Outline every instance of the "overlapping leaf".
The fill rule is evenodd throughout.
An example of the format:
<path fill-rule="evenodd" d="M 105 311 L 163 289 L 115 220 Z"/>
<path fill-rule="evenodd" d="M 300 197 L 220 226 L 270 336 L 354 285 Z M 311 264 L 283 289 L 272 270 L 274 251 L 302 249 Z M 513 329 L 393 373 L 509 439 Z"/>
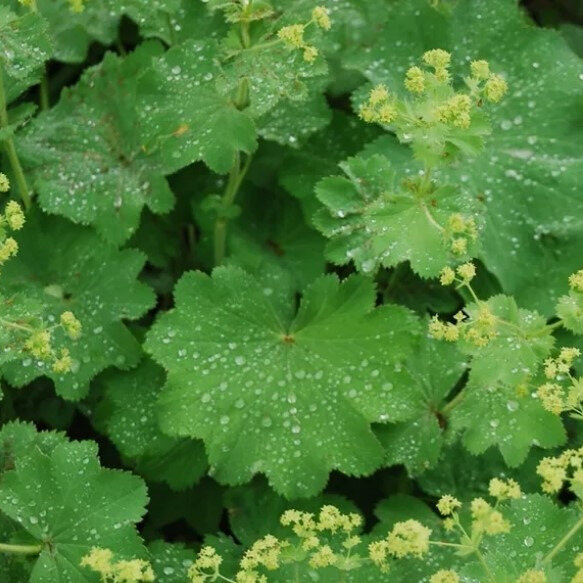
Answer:
<path fill-rule="evenodd" d="M 378 427 L 376 432 L 386 449 L 388 465 L 403 463 L 411 474 L 418 474 L 435 465 L 440 457 L 444 441 L 444 432 L 447 421 L 441 412 L 445 399 L 459 380 L 466 367 L 464 359 L 455 346 L 437 342 L 425 337 L 405 366 L 410 375 L 411 381 L 409 389 L 416 397 L 416 410 L 413 417 L 403 422 Z"/>
<path fill-rule="evenodd" d="M 44 450 L 35 446 L 36 439 L 33 435 L 26 454 L 15 457 L 13 468 L 3 472 L 0 484 L 0 511 L 23 527 L 42 549 L 32 571 L 30 583 L 53 583 L 57 581 L 93 581 L 97 578 L 81 566 L 81 558 L 94 546 L 115 549 L 117 556 L 131 558 L 145 554 L 134 526 L 144 513 L 147 496 L 145 485 L 139 478 L 124 472 L 102 468 L 97 458 L 97 445 L 92 442 L 80 442 L 68 443 L 63 437 L 48 446 L 46 440 Z M 6 431 L 15 432 L 12 426 L 2 432 L 2 438 L 6 441 Z"/>
<path fill-rule="evenodd" d="M 332 467 L 356 475 L 370 472 L 381 463 L 382 449 L 370 429 L 370 421 L 394 421 L 406 416 L 411 396 L 393 385 L 396 364 L 408 354 L 419 324 L 407 310 L 388 305 L 373 310 L 374 288 L 368 279 L 353 276 L 340 285 L 334 276 L 323 277 L 307 288 L 297 315 L 293 318 L 290 296 L 287 308 L 269 297 L 273 290 L 261 286 L 251 277 L 237 268 L 218 268 L 211 278 L 201 273 L 187 273 L 175 290 L 176 308 L 159 320 L 148 336 L 146 347 L 169 372 L 168 384 L 160 399 L 162 428 L 169 433 L 203 438 L 214 474 L 222 481 L 239 483 L 250 479 L 257 472 L 265 473 L 276 489 L 288 496 L 312 495 L 322 488 Z"/>
<path fill-rule="evenodd" d="M 416 272 L 425 277 L 438 275 L 442 268 L 453 259 L 444 239 L 444 230 L 450 215 L 454 213 L 470 214 L 473 204 L 453 187 L 437 188 L 430 200 L 420 199 L 402 188 L 388 158 L 380 155 L 375 155 L 367 158 L 356 157 L 339 164 L 346 176 L 327 177 L 316 185 L 317 196 L 326 208 L 317 214 L 314 220 L 319 229 L 330 239 L 327 249 L 327 257 L 336 264 L 345 264 L 353 260 L 358 270 L 367 273 L 373 273 L 382 265 L 389 267 L 408 260 Z"/>
<path fill-rule="evenodd" d="M 39 81 L 41 68 L 51 55 L 51 43 L 45 23 L 38 14 L 30 13 L 19 16 L 5 6 L 1 6 L 0 11 L 0 63 L 2 72 L 11 82 L 7 90 L 9 99 L 16 98 L 21 91 Z"/>
<path fill-rule="evenodd" d="M 20 249 L 18 256 L 10 261 L 3 270 L 2 281 L 4 294 L 16 298 L 6 317 L 31 318 L 42 321 L 47 326 L 57 323 L 63 311 L 72 311 L 84 326 L 82 336 L 77 342 L 67 338 L 62 330 L 54 330 L 55 345 L 68 347 L 74 362 L 73 373 L 57 374 L 52 371 L 50 362 L 36 360 L 28 354 L 17 351 L 11 354 L 12 362 L 3 365 L 4 375 L 14 384 L 21 386 L 41 375 L 46 375 L 53 379 L 58 393 L 69 399 L 79 399 L 85 395 L 89 381 L 94 375 L 109 366 L 129 367 L 140 359 L 140 346 L 121 320 L 141 317 L 155 303 L 152 291 L 136 279 L 144 263 L 143 254 L 133 250 L 119 251 L 110 245 L 104 244 L 94 232 L 59 219 L 33 212 L 19 237 Z M 21 296 L 27 299 L 25 304 L 18 303 Z"/>
<path fill-rule="evenodd" d="M 157 400 L 165 380 L 164 371 L 150 361 L 144 361 L 134 370 L 127 372 L 116 371 L 106 375 L 102 382 L 106 386 L 107 406 L 110 410 L 107 425 L 109 436 L 122 454 L 134 460 L 137 470 L 154 481 L 164 481 L 176 489 L 184 489 L 198 480 L 206 470 L 207 463 L 202 442 L 185 438 L 178 439 L 166 436 L 159 430 L 157 410 Z"/>
<path fill-rule="evenodd" d="M 423 0 L 392 4 L 378 21 L 372 36 L 360 43 L 344 61 L 347 65 L 364 73 L 371 81 L 387 83 L 394 91 L 402 91 L 404 70 L 429 49 L 442 48 L 453 52 L 453 61 L 465 66 L 465 59 L 485 58 L 489 60 L 493 69 L 505 75 L 510 85 L 509 95 L 493 111 L 494 131 L 486 146 L 485 153 L 473 161 L 451 168 L 443 177 L 463 185 L 475 196 L 485 199 L 487 212 L 486 228 L 483 237 L 483 257 L 487 267 L 497 275 L 507 292 L 519 295 L 521 304 L 535 306 L 550 313 L 558 290 L 562 290 L 566 276 L 573 270 L 571 250 L 581 241 L 573 238 L 582 230 L 583 202 L 579 186 L 583 170 L 580 145 L 581 123 L 580 110 L 583 99 L 583 67 L 558 34 L 529 25 L 513 0 L 461 0 L 447 14 L 439 13 Z M 375 40 L 393 38 L 391 43 Z"/>
<path fill-rule="evenodd" d="M 153 55 L 160 51 L 157 45 L 145 44 L 124 60 L 109 53 L 101 65 L 86 71 L 81 80 L 73 89 L 64 91 L 58 105 L 38 117 L 23 133 L 19 140 L 19 149 L 27 160 L 38 192 L 40 205 L 49 213 L 62 215 L 77 223 L 91 224 L 108 240 L 117 244 L 123 243 L 137 228 L 142 208 L 146 205 L 157 214 L 167 212 L 173 206 L 173 197 L 156 158 L 145 153 L 138 131 L 140 122 L 137 113 L 137 78 L 149 64 Z"/>

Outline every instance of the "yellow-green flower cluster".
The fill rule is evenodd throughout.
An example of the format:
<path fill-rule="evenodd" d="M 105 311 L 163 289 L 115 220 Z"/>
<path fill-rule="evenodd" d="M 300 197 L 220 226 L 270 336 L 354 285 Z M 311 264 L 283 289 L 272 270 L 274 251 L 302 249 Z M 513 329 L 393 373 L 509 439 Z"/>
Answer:
<path fill-rule="evenodd" d="M 471 97 L 465 94 L 458 93 L 453 96 L 437 109 L 437 116 L 441 122 L 447 124 L 464 129 L 469 127 L 471 123 L 471 118 L 470 114 L 472 105 Z"/>
<path fill-rule="evenodd" d="M 111 550 L 94 547 L 89 553 L 82 558 L 81 562 L 81 566 L 90 568 L 91 570 L 100 574 L 102 583 L 132 583 L 151 582 L 155 580 L 154 573 L 151 566 L 147 561 L 140 559 L 113 561 L 113 554 Z"/>
<path fill-rule="evenodd" d="M 574 378 L 569 372 L 575 359 L 581 355 L 579 349 L 572 347 L 563 347 L 556 358 L 547 358 L 544 363 L 544 373 L 549 381 L 541 385 L 537 391 L 537 395 L 544 409 L 557 415 L 570 410 L 579 414 L 583 413 L 581 402 L 583 398 L 583 379 Z M 562 385 L 563 381 L 568 383 L 567 388 Z"/>
<path fill-rule="evenodd" d="M 4 209 L 4 213 L 0 215 L 0 265 L 6 263 L 9 259 L 17 254 L 18 250 L 18 244 L 14 238 L 8 237 L 6 231 L 9 230 L 16 231 L 21 229 L 25 223 L 25 217 L 21 207 L 16 201 L 9 201 Z"/>
<path fill-rule="evenodd" d="M 236 577 L 236 581 L 242 583 L 247 583 L 247 581 L 256 581 L 260 580 L 260 575 L 256 569 L 261 566 L 268 570 L 276 570 L 280 565 L 280 555 L 282 550 L 288 543 L 283 542 L 271 535 L 267 535 L 253 544 L 251 548 L 246 551 L 240 563 L 240 570 Z"/>
<path fill-rule="evenodd" d="M 439 500 L 437 504 L 437 508 L 442 515 L 447 517 L 453 514 L 457 509 L 461 507 L 461 502 L 456 498 L 448 494 L 442 496 Z"/>
<path fill-rule="evenodd" d="M 189 568 L 188 573 L 191 583 L 204 583 L 208 577 L 211 581 L 217 579 L 220 566 L 223 560 L 222 558 L 213 547 L 207 546 L 203 546 L 199 552 L 194 562 Z"/>
<path fill-rule="evenodd" d="M 71 339 L 75 340 L 79 338 L 82 331 L 82 327 L 81 323 L 75 316 L 71 311 L 67 311 L 61 314 L 60 321 L 61 325 L 65 331 L 70 337 Z"/>
<path fill-rule="evenodd" d="M 10 182 L 8 178 L 4 173 L 0 172 L 0 193 L 7 193 L 10 189 Z"/>
<path fill-rule="evenodd" d="M 547 583 L 547 578 L 544 572 L 539 570 L 534 569 L 530 569 L 521 575 L 517 581 L 517 583 Z"/>
<path fill-rule="evenodd" d="M 84 4 L 84 0 L 69 0 L 70 10 L 74 13 L 79 13 L 83 12 L 85 8 Z"/>
<path fill-rule="evenodd" d="M 397 118 L 397 109 L 395 105 L 395 98 L 392 96 L 384 85 L 381 84 L 376 86 L 370 91 L 368 101 L 361 105 L 359 111 L 359 115 L 365 122 L 369 123 L 390 124 Z"/>
<path fill-rule="evenodd" d="M 445 229 L 445 236 L 449 243 L 451 252 L 456 256 L 463 255 L 467 253 L 469 243 L 476 241 L 478 234 L 477 226 L 474 219 L 470 217 L 468 218 L 459 213 L 455 213 L 449 216 L 447 225 Z"/>
<path fill-rule="evenodd" d="M 460 579 L 458 575 L 455 571 L 451 570 L 440 570 L 431 576 L 429 582 L 432 583 L 459 583 Z"/>
<path fill-rule="evenodd" d="M 519 485 L 515 480 L 511 479 L 504 480 L 497 478 L 492 478 L 489 483 L 489 494 L 500 501 L 512 499 L 519 499 L 522 495 L 522 493 Z"/>
<path fill-rule="evenodd" d="M 443 49 L 434 49 L 424 53 L 422 58 L 425 64 L 433 68 L 435 77 L 439 82 L 448 82 L 450 78 L 449 72 L 449 68 L 451 60 L 451 54 Z"/>
<path fill-rule="evenodd" d="M 329 30 L 331 27 L 331 23 L 328 10 L 322 6 L 317 6 L 312 11 L 312 20 L 306 24 L 294 24 L 286 26 L 280 29 L 277 34 L 278 38 L 290 49 L 299 49 L 303 51 L 303 56 L 304 60 L 310 63 L 315 61 L 319 53 L 316 47 L 306 42 L 304 36 L 306 30 L 312 23 L 324 30 Z"/>
<path fill-rule="evenodd" d="M 415 93 L 419 94 L 424 92 L 426 87 L 426 81 L 425 74 L 421 68 L 417 66 L 414 66 L 409 68 L 406 74 L 405 82 L 405 86 L 411 93 Z"/>
<path fill-rule="evenodd" d="M 476 498 L 471 501 L 470 505 L 472 520 L 472 533 L 485 533 L 490 535 L 494 535 L 509 532 L 511 525 L 503 516 L 501 512 L 493 508 L 487 501 L 482 498 Z"/>
<path fill-rule="evenodd" d="M 415 520 L 411 519 L 406 521 L 396 523 L 385 539 L 371 543 L 369 546 L 369 557 L 373 563 L 379 567 L 383 572 L 387 572 L 389 568 L 388 560 L 390 556 L 397 558 L 409 556 L 421 557 L 429 551 L 429 538 L 431 534 L 431 530 Z"/>
<path fill-rule="evenodd" d="M 583 293 L 583 269 L 581 269 L 569 276 L 569 285 L 571 289 L 577 292 Z"/>
<path fill-rule="evenodd" d="M 574 564 L 578 570 L 575 574 L 571 580 L 571 583 L 583 583 L 583 553 L 578 553 L 574 560 Z"/>
<path fill-rule="evenodd" d="M 542 488 L 544 492 L 551 494 L 560 491 L 564 484 L 568 483 L 572 486 L 583 487 L 583 448 L 566 450 L 560 455 L 556 457 L 546 457 L 541 460 L 537 467 L 537 473 L 543 480 Z"/>

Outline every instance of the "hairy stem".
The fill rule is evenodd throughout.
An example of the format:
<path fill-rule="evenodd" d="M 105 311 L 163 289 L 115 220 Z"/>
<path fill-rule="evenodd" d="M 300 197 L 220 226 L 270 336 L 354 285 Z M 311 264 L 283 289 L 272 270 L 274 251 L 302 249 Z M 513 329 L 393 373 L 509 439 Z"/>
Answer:
<path fill-rule="evenodd" d="M 50 102 L 49 85 L 48 74 L 46 66 L 41 78 L 39 90 L 39 97 L 40 107 L 41 111 L 47 111 L 50 107 Z"/>
<path fill-rule="evenodd" d="M 13 139 L 10 134 L 3 142 L 18 188 L 21 199 L 26 210 L 30 209 L 31 205 L 30 193 L 24 172 L 17 154 Z M 0 128 L 5 128 L 9 126 L 7 107 L 7 101 L 3 78 L 3 63 L 0 58 Z"/>
<path fill-rule="evenodd" d="M 455 395 L 452 400 L 446 403 L 443 407 L 440 412 L 444 417 L 447 417 L 455 407 L 461 403 L 465 397 L 465 389 L 463 389 Z"/>
<path fill-rule="evenodd" d="M 583 526 L 583 515 L 573 526 L 558 542 L 555 546 L 544 558 L 542 562 L 544 564 L 549 563 L 556 555 L 565 545 Z"/>
<path fill-rule="evenodd" d="M 224 261 L 226 250 L 226 241 L 228 216 L 228 211 L 233 205 L 237 194 L 248 170 L 251 162 L 252 156 L 248 156 L 242 167 L 240 152 L 236 152 L 235 161 L 231 169 L 225 191 L 223 195 L 220 209 L 215 223 L 214 236 L 214 253 L 215 265 L 219 265 Z"/>
<path fill-rule="evenodd" d="M 0 552 L 6 553 L 26 555 L 38 555 L 42 549 L 42 545 L 20 545 L 14 544 L 0 543 Z"/>

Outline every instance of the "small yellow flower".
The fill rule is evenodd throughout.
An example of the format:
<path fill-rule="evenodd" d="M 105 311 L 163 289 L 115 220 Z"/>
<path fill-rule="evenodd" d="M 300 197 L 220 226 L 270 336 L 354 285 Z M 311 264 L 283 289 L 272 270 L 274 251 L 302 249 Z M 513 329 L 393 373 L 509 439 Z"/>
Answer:
<path fill-rule="evenodd" d="M 291 48 L 303 48 L 304 44 L 305 44 L 303 35 L 304 35 L 305 26 L 301 24 L 294 24 L 296 25 L 291 25 L 281 28 L 278 32 L 278 37 L 283 41 L 285 45 Z"/>
<path fill-rule="evenodd" d="M 468 262 L 458 266 L 457 271 L 458 275 L 462 278 L 463 282 L 467 284 L 475 277 L 476 273 L 476 269 L 474 263 Z"/>
<path fill-rule="evenodd" d="M 508 89 L 508 86 L 506 82 L 500 75 L 492 74 L 488 79 L 484 87 L 484 94 L 487 100 L 491 102 L 495 103 L 499 102 L 506 93 Z"/>
<path fill-rule="evenodd" d="M 25 222 L 25 217 L 21 207 L 17 202 L 13 201 L 9 201 L 6 206 L 5 211 L 5 218 L 8 225 L 12 230 L 20 230 L 24 226 Z"/>
<path fill-rule="evenodd" d="M 50 331 L 44 330 L 40 330 L 31 334 L 31 336 L 26 340 L 24 345 L 26 350 L 28 350 L 36 359 L 45 360 L 51 357 L 52 353 L 51 340 L 52 340 Z"/>
<path fill-rule="evenodd" d="M 425 75 L 421 68 L 415 66 L 410 68 L 407 72 L 405 82 L 405 86 L 410 92 L 415 93 L 422 93 L 425 89 Z"/>
<path fill-rule="evenodd" d="M 547 579 L 545 574 L 543 571 L 531 569 L 521 575 L 517 581 L 517 583 L 546 583 Z"/>
<path fill-rule="evenodd" d="M 436 69 L 446 68 L 449 66 L 451 59 L 451 54 L 445 50 L 439 49 L 435 49 L 428 51 L 423 54 L 423 61 L 428 65 Z"/>
<path fill-rule="evenodd" d="M 489 483 L 489 491 L 490 495 L 500 500 L 517 499 L 521 497 L 522 493 L 519 485 L 514 479 L 509 479 L 505 481 L 497 478 L 492 478 Z"/>
<path fill-rule="evenodd" d="M 537 474 L 543 478 L 543 482 L 542 489 L 547 493 L 557 493 L 562 487 L 564 482 L 567 478 L 566 461 L 563 457 L 554 458 L 546 457 L 540 461 L 537 467 Z"/>
<path fill-rule="evenodd" d="M 328 9 L 322 6 L 318 6 L 313 9 L 312 14 L 312 18 L 316 25 L 321 28 L 325 30 L 330 30 L 331 26 L 331 22 Z"/>
<path fill-rule="evenodd" d="M 452 240 L 451 245 L 451 252 L 457 255 L 464 255 L 467 251 L 467 238 L 459 237 Z"/>
<path fill-rule="evenodd" d="M 478 80 L 484 80 L 488 79 L 490 75 L 490 71 L 489 64 L 486 60 L 471 61 L 470 68 L 472 77 Z"/>
<path fill-rule="evenodd" d="M 437 507 L 440 513 L 444 516 L 449 516 L 461 507 L 461 502 L 456 498 L 450 495 L 443 495 L 437 503 Z"/>
<path fill-rule="evenodd" d="M 569 284 L 571 288 L 575 291 L 583 293 L 583 268 L 575 273 L 569 276 Z"/>
<path fill-rule="evenodd" d="M 315 61 L 318 55 L 318 51 L 316 47 L 310 45 L 306 45 L 303 52 L 303 57 L 305 61 L 311 63 Z"/>
<path fill-rule="evenodd" d="M 0 172 L 0 193 L 5 193 L 9 191 L 10 189 L 10 182 L 8 178 L 5 174 Z"/>
<path fill-rule="evenodd" d="M 387 561 L 388 553 L 389 553 L 388 546 L 388 542 L 385 540 L 381 540 L 370 543 L 368 549 L 369 553 L 369 557 L 374 564 L 379 567 L 382 572 L 386 572 L 390 569 Z"/>
<path fill-rule="evenodd" d="M 18 250 L 18 244 L 13 238 L 9 237 L 0 245 L 0 265 L 5 263 L 9 259 L 17 254 Z"/>
<path fill-rule="evenodd" d="M 564 395 L 562 387 L 555 383 L 545 383 L 537 389 L 537 397 L 540 399 L 542 407 L 546 410 L 556 415 L 560 415 L 565 409 Z"/>
<path fill-rule="evenodd" d="M 369 97 L 369 104 L 374 107 L 383 103 L 389 100 L 390 95 L 386 86 L 381 83 L 373 88 L 370 92 Z"/>
<path fill-rule="evenodd" d="M 309 562 L 310 566 L 314 568 L 320 568 L 327 567 L 333 565 L 337 562 L 338 558 L 334 553 L 330 546 L 324 545 L 311 555 Z"/>
<path fill-rule="evenodd" d="M 71 371 L 72 367 L 72 360 L 68 349 L 62 349 L 61 353 L 59 358 L 55 360 L 52 366 L 53 371 L 58 374 L 63 374 Z"/>
<path fill-rule="evenodd" d="M 460 579 L 456 572 L 452 570 L 441 570 L 432 575 L 430 579 L 430 583 L 459 583 Z"/>
<path fill-rule="evenodd" d="M 398 558 L 410 555 L 420 557 L 429 551 L 429 539 L 431 530 L 415 520 L 411 519 L 406 521 L 396 523 L 387 538 L 387 548 L 389 553 Z"/>
<path fill-rule="evenodd" d="M 69 0 L 69 3 L 71 12 L 75 13 L 79 13 L 83 12 L 85 8 L 84 4 L 84 0 Z"/>
<path fill-rule="evenodd" d="M 62 313 L 60 319 L 61 324 L 68 335 L 74 340 L 78 339 L 81 336 L 82 326 L 80 322 L 71 311 L 67 311 Z"/>
<path fill-rule="evenodd" d="M 88 567 L 106 577 L 108 577 L 112 572 L 112 563 L 113 555 L 112 550 L 93 547 L 88 554 L 81 559 L 81 566 Z"/>
<path fill-rule="evenodd" d="M 455 272 L 451 267 L 447 266 L 442 269 L 440 276 L 440 281 L 441 285 L 445 286 L 449 285 L 453 283 L 455 279 Z"/>

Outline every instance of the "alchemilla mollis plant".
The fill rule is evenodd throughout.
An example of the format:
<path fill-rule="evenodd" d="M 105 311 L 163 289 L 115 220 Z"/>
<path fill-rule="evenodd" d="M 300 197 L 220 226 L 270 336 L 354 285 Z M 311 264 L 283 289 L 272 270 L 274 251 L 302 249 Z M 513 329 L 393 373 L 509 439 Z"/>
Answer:
<path fill-rule="evenodd" d="M 583 582 L 583 44 L 583 14 L 575 0 L 523 7 L 513 0 L 1 0 L 0 22 L 0 581 L 8 583 L 556 583 Z"/>

